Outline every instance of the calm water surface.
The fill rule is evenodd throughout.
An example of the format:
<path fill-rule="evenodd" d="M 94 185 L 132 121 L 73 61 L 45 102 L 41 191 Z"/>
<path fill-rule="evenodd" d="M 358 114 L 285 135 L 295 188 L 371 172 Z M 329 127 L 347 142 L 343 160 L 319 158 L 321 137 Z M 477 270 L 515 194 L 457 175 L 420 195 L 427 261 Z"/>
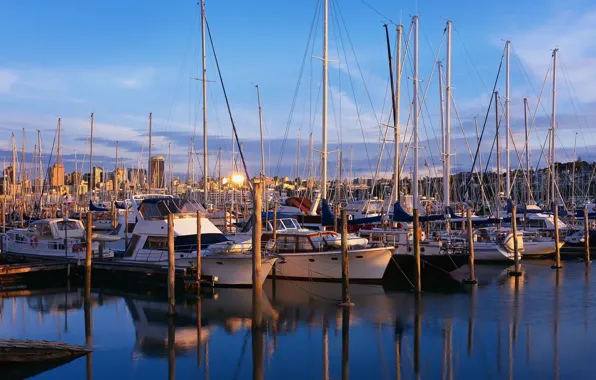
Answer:
<path fill-rule="evenodd" d="M 195 296 L 179 297 L 174 325 L 168 326 L 166 295 L 129 294 L 120 290 L 92 289 L 87 334 L 85 324 L 84 290 L 74 288 L 48 289 L 4 295 L 0 302 L 0 337 L 53 340 L 80 345 L 90 344 L 94 350 L 92 354 L 38 375 L 37 379 L 127 379 L 138 378 L 249 379 L 262 374 L 267 379 L 411 379 L 503 379 L 507 378 L 564 379 L 592 379 L 596 365 L 591 359 L 596 349 L 595 307 L 596 303 L 596 270 L 578 262 L 567 262 L 561 271 L 551 270 L 549 261 L 524 264 L 525 276 L 519 281 L 508 276 L 504 267 L 477 267 L 480 284 L 475 288 L 462 287 L 460 292 L 446 294 L 424 293 L 419 302 L 408 292 L 386 292 L 379 286 L 350 285 L 354 307 L 345 312 L 335 306 L 342 290 L 338 284 L 278 281 L 274 289 L 269 279 L 264 285 L 263 314 L 265 326 L 261 332 L 251 330 L 251 289 L 215 289 L 204 294 L 199 305 Z M 200 330 L 196 313 L 201 309 Z"/>

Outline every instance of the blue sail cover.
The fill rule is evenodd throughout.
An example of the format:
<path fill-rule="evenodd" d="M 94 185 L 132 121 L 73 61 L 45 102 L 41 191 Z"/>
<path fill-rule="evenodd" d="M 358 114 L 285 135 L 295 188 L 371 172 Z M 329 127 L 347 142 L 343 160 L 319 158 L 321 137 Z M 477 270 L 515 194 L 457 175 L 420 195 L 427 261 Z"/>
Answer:
<path fill-rule="evenodd" d="M 408 223 L 413 222 L 413 216 L 407 213 L 402 207 L 399 201 L 394 204 L 393 221 L 396 222 L 403 222 Z M 419 216 L 419 221 L 422 222 L 435 221 L 444 220 L 444 214 L 432 214 L 425 216 Z"/>
<path fill-rule="evenodd" d="M 118 209 L 127 209 L 127 206 L 126 201 L 116 201 L 115 203 L 115 207 Z"/>
<path fill-rule="evenodd" d="M 322 226 L 334 226 L 334 216 L 332 211 L 327 200 L 322 198 L 322 213 L 321 222 Z M 348 225 L 364 225 L 369 224 L 380 223 L 382 219 L 382 215 L 377 216 L 354 219 L 348 219 Z M 338 225 L 342 221 L 338 220 Z"/>
<path fill-rule="evenodd" d="M 94 205 L 92 201 L 88 202 L 90 203 L 89 210 L 93 212 L 93 211 L 98 212 L 108 212 L 109 210 L 109 209 L 102 207 L 101 207 Z"/>

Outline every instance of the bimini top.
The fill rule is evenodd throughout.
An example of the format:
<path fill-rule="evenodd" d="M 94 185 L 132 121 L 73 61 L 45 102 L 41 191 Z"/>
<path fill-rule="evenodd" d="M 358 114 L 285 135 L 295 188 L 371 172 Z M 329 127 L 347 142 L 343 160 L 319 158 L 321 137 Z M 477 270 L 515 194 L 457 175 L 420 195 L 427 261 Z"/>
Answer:
<path fill-rule="evenodd" d="M 182 216 L 183 215 L 189 215 L 196 216 L 196 212 L 198 211 L 202 214 L 206 214 L 205 209 L 199 204 L 186 199 L 182 199 L 170 197 L 157 197 L 151 198 L 143 199 L 139 207 L 139 212 L 144 219 L 161 219 L 166 217 L 170 214 Z"/>

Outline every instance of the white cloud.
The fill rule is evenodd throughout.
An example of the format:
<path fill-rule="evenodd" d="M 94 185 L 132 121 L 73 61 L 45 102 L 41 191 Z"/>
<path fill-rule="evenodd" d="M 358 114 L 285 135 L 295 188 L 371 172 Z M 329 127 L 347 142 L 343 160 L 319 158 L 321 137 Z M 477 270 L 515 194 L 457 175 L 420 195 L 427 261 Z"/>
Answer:
<path fill-rule="evenodd" d="M 9 93 L 13 87 L 13 85 L 17 82 L 18 78 L 17 74 L 14 71 L 10 70 L 0 69 L 0 93 Z"/>

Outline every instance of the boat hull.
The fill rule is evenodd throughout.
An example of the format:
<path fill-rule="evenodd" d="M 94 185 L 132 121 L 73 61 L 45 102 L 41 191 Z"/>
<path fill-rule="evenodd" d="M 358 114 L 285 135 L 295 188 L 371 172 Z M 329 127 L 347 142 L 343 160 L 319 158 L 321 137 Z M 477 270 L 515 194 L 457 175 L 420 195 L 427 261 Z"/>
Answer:
<path fill-rule="evenodd" d="M 326 281 L 336 282 L 341 281 L 342 266 L 341 268 L 342 256 L 341 251 L 325 251 L 321 252 L 296 253 L 286 254 L 279 254 L 280 260 L 278 260 L 276 267 L 276 276 L 287 279 Z M 349 272 L 349 281 L 356 283 L 381 283 L 385 271 L 394 251 L 393 247 L 382 247 L 380 248 L 372 248 L 351 250 L 348 252 Z"/>
<path fill-rule="evenodd" d="M 554 241 L 524 241 L 524 248 L 523 257 L 529 258 L 547 256 L 553 254 L 555 251 Z M 559 250 L 564 244 L 564 242 L 559 242 Z"/>
<path fill-rule="evenodd" d="M 509 252 L 498 244 L 494 243 L 480 243 L 476 242 L 474 245 L 474 249 L 475 261 L 480 263 L 485 262 L 489 263 L 494 262 L 502 262 L 511 263 L 514 259 L 514 254 Z"/>

